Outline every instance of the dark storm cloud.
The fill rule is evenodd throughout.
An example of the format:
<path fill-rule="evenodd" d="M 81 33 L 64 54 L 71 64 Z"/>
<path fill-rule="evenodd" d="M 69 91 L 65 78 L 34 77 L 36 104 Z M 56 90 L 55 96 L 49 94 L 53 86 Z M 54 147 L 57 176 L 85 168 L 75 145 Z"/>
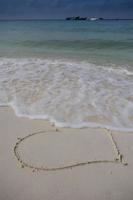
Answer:
<path fill-rule="evenodd" d="M 60 18 L 71 15 L 93 16 L 114 17 L 126 18 L 131 17 L 133 18 L 133 0 L 0 0 L 0 17 L 7 18 L 14 17 L 27 18 L 25 17 L 32 18 Z"/>

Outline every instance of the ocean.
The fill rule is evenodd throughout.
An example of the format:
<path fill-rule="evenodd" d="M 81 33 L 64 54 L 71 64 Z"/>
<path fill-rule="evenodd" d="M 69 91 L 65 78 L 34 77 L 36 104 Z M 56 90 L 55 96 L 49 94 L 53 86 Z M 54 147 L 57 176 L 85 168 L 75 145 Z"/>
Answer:
<path fill-rule="evenodd" d="M 127 131 L 133 131 L 133 20 L 112 20 L 90 21 L 76 21 L 54 20 L 20 20 L 12 21 L 0 21 L 0 106 L 11 106 L 18 116 L 24 116 L 35 119 L 45 119 L 55 123 L 55 125 L 62 127 L 80 128 L 91 127 L 107 128 L 112 130 Z"/>

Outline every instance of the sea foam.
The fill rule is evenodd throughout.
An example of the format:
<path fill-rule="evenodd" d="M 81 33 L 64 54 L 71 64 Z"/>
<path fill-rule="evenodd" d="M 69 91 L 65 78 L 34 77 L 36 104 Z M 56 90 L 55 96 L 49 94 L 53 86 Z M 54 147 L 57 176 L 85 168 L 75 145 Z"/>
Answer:
<path fill-rule="evenodd" d="M 91 127 L 109 128 L 114 130 L 127 131 L 133 131 L 133 72 L 126 67 L 125 68 L 106 66 L 100 66 L 89 63 L 65 60 L 25 58 L 0 58 L 0 105 L 9 105 L 13 107 L 18 116 L 24 116 L 35 119 L 47 119 L 53 122 L 58 126 L 63 127 L 70 127 L 74 128 Z"/>

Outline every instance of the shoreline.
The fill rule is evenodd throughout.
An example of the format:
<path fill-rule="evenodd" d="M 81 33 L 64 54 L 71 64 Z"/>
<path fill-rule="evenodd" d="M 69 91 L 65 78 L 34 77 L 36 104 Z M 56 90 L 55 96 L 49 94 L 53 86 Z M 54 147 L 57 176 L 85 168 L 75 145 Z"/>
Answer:
<path fill-rule="evenodd" d="M 28 115 L 22 114 L 17 113 L 17 112 L 13 106 L 9 104 L 10 105 L 0 105 L 0 109 L 3 108 L 7 108 L 13 110 L 13 111 L 16 116 L 16 117 L 20 118 L 24 118 L 28 120 L 37 120 L 47 122 L 53 126 L 54 126 L 58 129 L 59 128 L 76 129 L 78 130 L 79 129 L 95 129 L 93 130 L 98 129 L 105 130 L 113 132 L 121 132 L 126 134 L 127 133 L 132 134 L 133 132 L 132 128 L 126 129 L 128 128 L 115 128 L 115 127 L 106 125 L 104 126 L 101 125 L 97 122 L 93 123 L 97 125 L 92 126 L 86 125 L 83 123 L 85 125 L 78 126 L 74 125 L 74 126 L 64 124 L 57 121 L 48 116 L 48 118 L 45 114 L 44 116 L 46 117 L 40 116 L 41 117 L 35 116 L 37 117 L 33 116 L 33 117 Z M 91 122 L 90 123 L 91 125 Z"/>

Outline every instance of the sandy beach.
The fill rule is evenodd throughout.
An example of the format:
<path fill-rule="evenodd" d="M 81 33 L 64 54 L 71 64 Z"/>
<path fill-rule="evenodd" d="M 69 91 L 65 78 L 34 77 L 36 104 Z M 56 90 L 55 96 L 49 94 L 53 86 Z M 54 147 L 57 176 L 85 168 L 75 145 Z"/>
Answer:
<path fill-rule="evenodd" d="M 44 199 L 49 200 L 66 200 L 70 199 L 75 200 L 101 200 L 126 200 L 133 200 L 133 191 L 132 193 L 133 183 L 133 177 L 132 173 L 133 165 L 133 133 L 112 132 L 111 133 L 115 142 L 115 146 L 111 140 L 110 134 L 107 130 L 101 129 L 75 129 L 57 128 L 51 125 L 50 123 L 43 120 L 32 120 L 25 118 L 18 118 L 15 114 L 13 110 L 7 107 L 0 108 L 0 200 L 40 200 Z M 24 166 L 19 163 L 15 155 L 14 150 L 16 144 L 18 144 L 16 153 L 26 165 Z M 123 157 L 118 160 L 117 149 Z M 83 163 L 73 167 L 68 167 L 78 163 Z M 34 133 L 38 133 L 41 131 L 40 134 L 31 135 Z M 31 137 L 24 138 L 29 135 Z M 32 168 L 27 166 L 35 166 Z M 57 168 L 64 168 L 65 168 L 61 170 Z M 123 164 L 128 163 L 128 166 Z M 65 166 L 68 166 L 67 170 Z"/>

